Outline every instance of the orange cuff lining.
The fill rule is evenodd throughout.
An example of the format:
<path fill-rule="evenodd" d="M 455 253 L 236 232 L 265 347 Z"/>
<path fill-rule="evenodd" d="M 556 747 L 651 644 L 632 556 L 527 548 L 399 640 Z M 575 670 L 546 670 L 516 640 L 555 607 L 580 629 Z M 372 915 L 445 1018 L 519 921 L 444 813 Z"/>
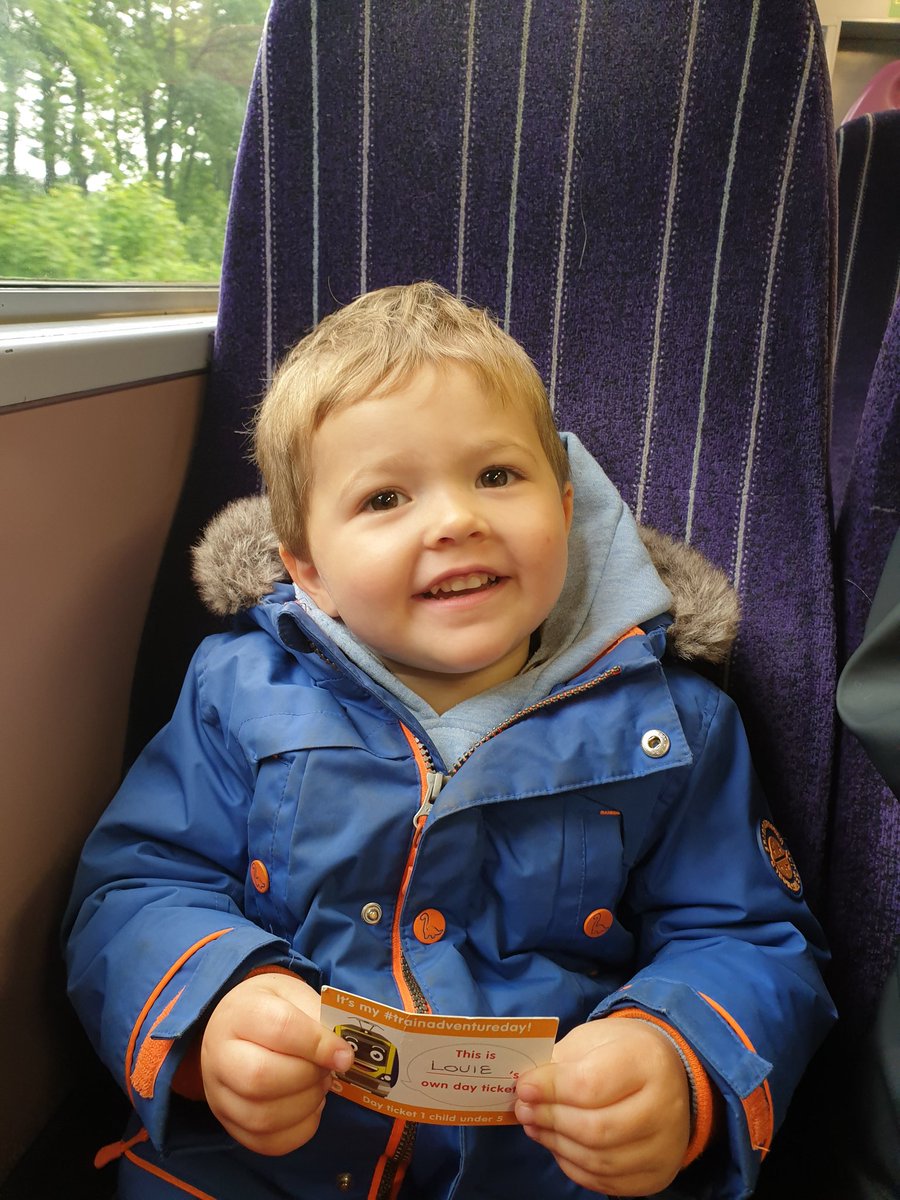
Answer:
<path fill-rule="evenodd" d="M 154 1039 L 152 1035 L 157 1026 L 170 1014 L 183 992 L 183 987 L 166 1005 L 152 1024 L 137 1053 L 134 1068 L 130 1077 L 130 1083 L 139 1096 L 146 1099 L 152 1099 L 154 1094 L 156 1078 L 173 1044 L 173 1039 Z"/>
<path fill-rule="evenodd" d="M 260 975 L 269 974 L 277 974 L 286 975 L 293 978 L 299 978 L 294 972 L 287 968 L 274 964 L 262 965 L 251 970 L 244 978 L 241 982 L 251 979 Z"/>
<path fill-rule="evenodd" d="M 761 1084 L 748 1096 L 741 1100 L 752 1148 L 760 1154 L 760 1161 L 764 1160 L 769 1152 L 774 1134 L 774 1105 L 768 1080 L 764 1079 Z M 699 994 L 729 1026 L 745 1047 L 752 1053 L 756 1053 L 754 1046 L 734 1017 L 715 1001 L 703 993 Z"/>
<path fill-rule="evenodd" d="M 202 1038 L 202 1032 L 198 1031 L 194 1036 L 173 1077 L 171 1086 L 173 1091 L 188 1100 L 197 1101 L 205 1101 L 205 1090 L 203 1084 L 200 1057 Z M 293 972 L 286 968 L 273 964 L 260 966 L 250 971 L 244 978 L 248 979 L 265 974 L 283 974 L 296 978 Z M 168 1050 L 170 1043 L 161 1043 Z"/>
<path fill-rule="evenodd" d="M 232 932 L 233 927 L 227 927 L 206 936 L 187 949 L 169 968 L 156 985 L 139 1013 L 131 1032 L 125 1054 L 124 1072 L 126 1089 L 129 1100 L 134 1101 L 134 1087 L 131 1079 L 137 1039 L 142 1025 L 153 1006 L 168 984 L 194 953 L 225 934 Z M 165 1052 L 158 1061 L 154 1060 L 155 1073 L 151 1079 L 141 1073 L 142 1086 L 149 1088 L 151 1097 L 155 1078 L 165 1058 Z M 166 1053 L 173 1043 L 169 1042 L 167 1047 L 163 1042 Z"/>
<path fill-rule="evenodd" d="M 182 988 L 165 1007 L 156 1019 L 142 1042 L 137 1054 L 130 1082 L 135 1092 L 144 1099 L 153 1099 L 156 1080 L 166 1058 L 174 1045 L 174 1039 L 155 1039 L 152 1035 L 157 1026 L 169 1015 L 182 994 Z M 171 1087 L 178 1095 L 193 1101 L 203 1101 L 205 1097 L 200 1064 L 200 1048 L 202 1037 L 199 1031 L 193 1038 L 173 1076 Z M 292 972 L 286 968 L 274 964 L 260 966 L 250 971 L 245 978 L 249 979 L 257 975 L 273 973 L 285 974 L 294 977 Z"/>
<path fill-rule="evenodd" d="M 638 1008 L 618 1009 L 608 1014 L 607 1018 L 623 1018 L 643 1020 L 661 1029 L 677 1046 L 687 1063 L 696 1107 L 693 1117 L 691 1136 L 680 1169 L 684 1169 L 706 1149 L 712 1137 L 715 1127 L 715 1092 L 708 1074 L 693 1049 L 680 1033 L 666 1022 Z"/>
<path fill-rule="evenodd" d="M 192 1041 L 177 1068 L 171 1082 L 171 1090 L 186 1099 L 193 1101 L 205 1101 L 205 1090 L 203 1084 L 200 1062 L 200 1055 L 202 1036 L 198 1033 Z"/>

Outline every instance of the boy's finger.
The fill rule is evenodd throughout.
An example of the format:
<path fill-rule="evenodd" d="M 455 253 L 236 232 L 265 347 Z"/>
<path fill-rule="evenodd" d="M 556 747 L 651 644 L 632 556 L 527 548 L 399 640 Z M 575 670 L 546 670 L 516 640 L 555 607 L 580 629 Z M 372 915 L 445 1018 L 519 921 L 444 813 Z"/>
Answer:
<path fill-rule="evenodd" d="M 529 1104 L 519 1099 L 514 1110 L 520 1123 L 545 1145 L 544 1137 L 551 1134 L 561 1135 L 580 1145 L 609 1150 L 630 1145 L 657 1136 L 660 1117 L 641 1095 L 635 1095 L 625 1100 L 605 1107 L 589 1108 L 557 1104 Z"/>
<path fill-rule="evenodd" d="M 226 1129 L 240 1144 L 257 1153 L 269 1156 L 281 1156 L 303 1145 L 315 1132 L 325 1103 L 324 1099 L 308 1114 L 295 1119 L 275 1120 L 270 1123 L 260 1119 L 258 1112 L 252 1112 L 248 1119 L 245 1114 L 238 1112 L 234 1119 L 219 1118 Z"/>
<path fill-rule="evenodd" d="M 577 1126 L 571 1132 L 565 1129 L 546 1129 L 530 1126 L 524 1126 L 528 1135 L 551 1152 L 558 1161 L 564 1160 L 572 1166 L 593 1175 L 622 1176 L 645 1169 L 654 1163 L 659 1150 L 656 1137 L 632 1139 L 620 1144 L 612 1144 L 595 1130 L 587 1140 Z"/>
<path fill-rule="evenodd" d="M 621 1101 L 640 1090 L 640 1085 L 623 1079 L 616 1074 L 604 1071 L 598 1057 L 588 1055 L 585 1059 L 575 1062 L 552 1062 L 527 1073 L 519 1079 L 516 1090 L 518 1100 L 531 1107 L 562 1106 L 592 1109 L 601 1108 Z"/>

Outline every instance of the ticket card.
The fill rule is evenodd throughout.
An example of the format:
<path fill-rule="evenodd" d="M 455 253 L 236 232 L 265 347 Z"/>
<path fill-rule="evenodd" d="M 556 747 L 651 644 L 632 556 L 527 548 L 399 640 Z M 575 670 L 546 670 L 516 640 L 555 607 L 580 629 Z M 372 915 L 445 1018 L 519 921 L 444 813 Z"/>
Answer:
<path fill-rule="evenodd" d="M 515 1087 L 518 1076 L 550 1060 L 558 1026 L 556 1017 L 474 1017 L 405 1012 L 332 987 L 322 988 L 321 1022 L 355 1047 L 355 1062 L 347 1072 L 336 1077 L 333 1091 L 358 1104 L 390 1116 L 423 1123 L 497 1125 L 514 1124 Z"/>

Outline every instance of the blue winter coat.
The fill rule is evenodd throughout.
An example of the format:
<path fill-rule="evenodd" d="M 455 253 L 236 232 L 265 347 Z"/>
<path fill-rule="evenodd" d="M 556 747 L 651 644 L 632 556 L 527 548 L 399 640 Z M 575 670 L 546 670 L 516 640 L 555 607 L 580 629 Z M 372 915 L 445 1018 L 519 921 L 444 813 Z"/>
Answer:
<path fill-rule="evenodd" d="M 801 899 L 797 874 L 771 833 L 738 713 L 727 696 L 665 655 L 665 621 L 629 639 L 483 742 L 461 763 L 445 765 L 400 704 L 332 647 L 281 585 L 231 632 L 208 639 L 196 654 L 173 719 L 144 752 L 86 846 L 70 911 L 69 964 L 71 997 L 100 1055 L 131 1094 L 137 1116 L 121 1163 L 120 1198 L 192 1196 L 231 1200 L 390 1196 L 398 1159 L 406 1169 L 400 1197 L 467 1200 L 588 1197 L 518 1128 L 407 1127 L 331 1095 L 318 1133 L 306 1147 L 280 1158 L 263 1158 L 235 1145 L 201 1104 L 173 1095 L 169 1082 L 191 1036 L 223 992 L 260 964 L 281 964 L 315 985 L 324 981 L 393 1005 L 477 1015 L 558 1015 L 561 1036 L 576 1024 L 627 1005 L 656 1015 L 683 1034 L 726 1099 L 727 1128 L 716 1145 L 679 1176 L 666 1196 L 748 1196 L 761 1159 L 803 1069 L 834 1016 L 818 970 L 824 956 L 820 931 Z M 439 910 L 447 930 L 437 942 L 417 940 L 414 920 L 428 909 Z M 432 807 L 421 806 L 431 770 L 450 775 Z M 615 917 L 602 937 L 590 916 L 600 909 Z M 361 915 L 374 901 L 383 917 L 372 925 Z"/>

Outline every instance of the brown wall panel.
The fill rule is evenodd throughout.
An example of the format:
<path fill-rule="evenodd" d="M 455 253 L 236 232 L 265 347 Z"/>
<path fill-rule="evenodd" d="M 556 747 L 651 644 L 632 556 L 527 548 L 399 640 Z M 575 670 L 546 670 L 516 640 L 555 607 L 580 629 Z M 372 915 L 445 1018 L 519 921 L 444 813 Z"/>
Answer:
<path fill-rule="evenodd" d="M 0 811 L 0 1181 L 49 1115 L 67 1085 L 65 1039 L 71 1029 L 62 987 L 57 930 L 81 843 L 118 784 L 133 668 L 152 585 L 184 476 L 200 410 L 204 377 L 199 375 L 0 414 Z"/>

